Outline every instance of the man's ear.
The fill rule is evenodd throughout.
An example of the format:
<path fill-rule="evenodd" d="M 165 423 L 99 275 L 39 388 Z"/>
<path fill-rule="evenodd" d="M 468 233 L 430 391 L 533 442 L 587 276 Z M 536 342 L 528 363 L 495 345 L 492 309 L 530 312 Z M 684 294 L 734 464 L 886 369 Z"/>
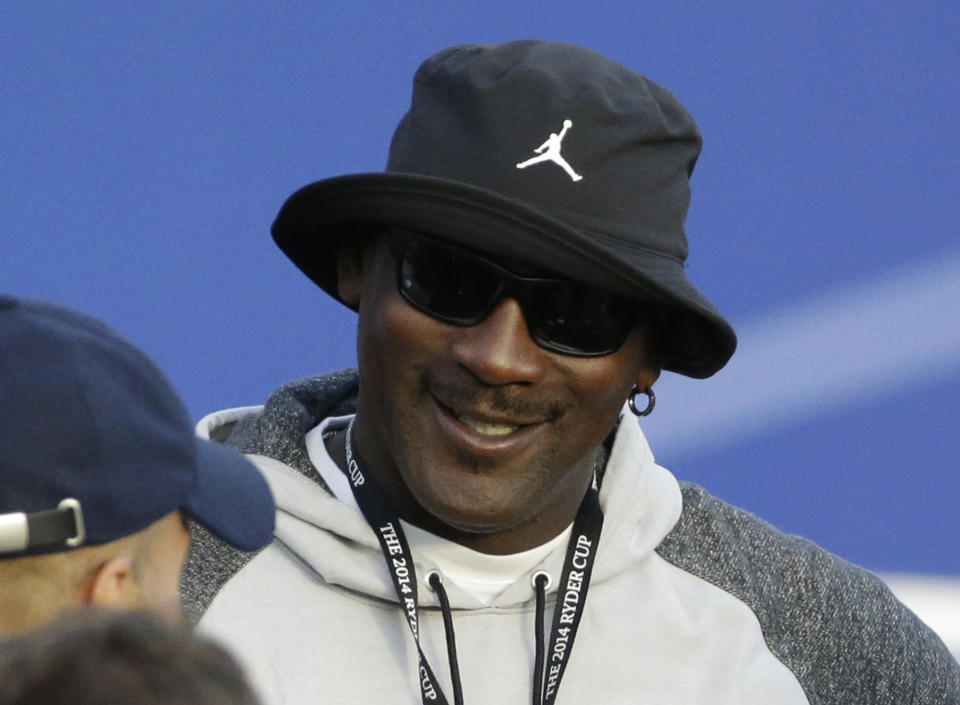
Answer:
<path fill-rule="evenodd" d="M 128 608 L 135 607 L 139 604 L 140 596 L 140 585 L 136 578 L 132 558 L 125 556 L 116 556 L 108 559 L 97 568 L 88 584 L 83 602 L 88 605 L 93 606 L 119 608 Z"/>
<path fill-rule="evenodd" d="M 660 375 L 661 369 L 650 365 L 644 365 L 642 370 L 638 377 L 636 384 L 641 389 L 646 389 L 651 388 L 658 379 Z"/>
<path fill-rule="evenodd" d="M 337 252 L 337 292 L 343 302 L 352 308 L 357 309 L 361 300 L 364 265 L 365 257 L 368 253 L 366 238 L 346 238 L 341 243 Z"/>

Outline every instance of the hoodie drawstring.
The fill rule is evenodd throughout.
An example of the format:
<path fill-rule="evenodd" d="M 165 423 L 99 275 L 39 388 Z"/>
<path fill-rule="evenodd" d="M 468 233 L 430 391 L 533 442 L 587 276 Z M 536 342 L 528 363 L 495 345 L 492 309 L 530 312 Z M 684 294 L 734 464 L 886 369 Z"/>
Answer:
<path fill-rule="evenodd" d="M 533 575 L 533 583 L 536 594 L 535 621 L 535 659 L 533 675 L 533 696 L 532 705 L 542 705 L 542 693 L 544 678 L 545 644 L 544 628 L 546 592 L 551 582 L 549 574 L 544 571 L 539 571 Z M 462 685 L 460 677 L 451 609 L 448 597 L 438 570 L 432 570 L 427 577 L 427 582 L 437 596 L 443 620 L 450 672 L 455 705 L 463 705 Z"/>
<path fill-rule="evenodd" d="M 440 605 L 443 619 L 450 671 L 455 705 L 463 705 L 462 686 L 459 671 L 451 609 L 447 595 L 439 571 L 433 570 L 427 575 L 428 583 L 436 594 Z"/>
<path fill-rule="evenodd" d="M 545 645 L 544 623 L 546 592 L 550 584 L 550 575 L 544 571 L 539 571 L 533 575 L 533 583 L 536 594 L 535 625 L 535 659 L 533 677 L 533 705 L 542 705 L 542 692 L 544 677 Z"/>

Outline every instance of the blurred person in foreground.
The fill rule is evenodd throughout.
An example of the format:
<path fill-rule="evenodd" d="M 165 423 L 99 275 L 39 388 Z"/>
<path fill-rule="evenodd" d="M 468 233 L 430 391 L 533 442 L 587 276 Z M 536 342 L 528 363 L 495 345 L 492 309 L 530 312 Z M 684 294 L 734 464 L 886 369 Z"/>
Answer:
<path fill-rule="evenodd" d="M 148 357 L 97 319 L 56 304 L 0 295 L 0 554 L 0 635 L 30 630 L 54 618 L 66 608 L 84 605 L 153 609 L 175 620 L 181 615 L 178 585 L 189 544 L 188 521 L 199 523 L 238 550 L 256 550 L 269 542 L 274 523 L 274 508 L 269 488 L 257 469 L 234 450 L 196 438 L 186 410 L 164 376 Z"/>
<path fill-rule="evenodd" d="M 271 703 L 310 703 L 317 691 L 355 703 L 628 703 L 798 705 L 928 705 L 960 702 L 960 671 L 940 640 L 869 573 L 677 479 L 657 463 L 637 421 L 654 408 L 654 385 L 663 369 L 700 379 L 720 371 L 736 348 L 733 329 L 685 275 L 688 181 L 702 144 L 695 123 L 673 94 L 643 76 L 588 49 L 547 41 L 453 47 L 428 59 L 415 75 L 412 104 L 393 137 L 386 173 L 344 175 L 308 185 L 286 200 L 273 226 L 273 238 L 298 267 L 327 293 L 358 312 L 358 369 L 291 382 L 274 392 L 263 407 L 216 412 L 200 423 L 208 434 L 249 454 L 267 475 L 278 499 L 277 541 L 253 557 L 203 540 L 185 571 L 185 595 L 206 612 L 199 625 L 231 644 Z"/>
<path fill-rule="evenodd" d="M 104 705 L 111 703 L 126 705 L 256 705 L 258 701 L 237 664 L 227 652 L 213 641 L 196 636 L 184 624 L 176 625 L 147 612 L 91 608 L 69 612 L 34 632 L 0 641 L 0 705 Z"/>

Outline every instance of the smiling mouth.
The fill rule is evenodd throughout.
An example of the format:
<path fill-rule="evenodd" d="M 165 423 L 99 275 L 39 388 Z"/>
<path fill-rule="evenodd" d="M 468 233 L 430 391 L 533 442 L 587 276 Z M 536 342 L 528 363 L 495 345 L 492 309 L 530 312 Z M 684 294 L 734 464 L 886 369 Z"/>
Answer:
<path fill-rule="evenodd" d="M 475 431 L 483 435 L 495 437 L 505 436 L 518 430 L 523 427 L 519 425 L 500 423 L 490 423 L 462 414 L 453 414 L 460 421 Z"/>
<path fill-rule="evenodd" d="M 435 402 L 445 414 L 455 419 L 475 432 L 489 438 L 502 438 L 535 424 L 528 422 L 515 422 L 504 420 L 484 420 L 468 413 L 459 411 L 445 404 L 433 396 Z"/>

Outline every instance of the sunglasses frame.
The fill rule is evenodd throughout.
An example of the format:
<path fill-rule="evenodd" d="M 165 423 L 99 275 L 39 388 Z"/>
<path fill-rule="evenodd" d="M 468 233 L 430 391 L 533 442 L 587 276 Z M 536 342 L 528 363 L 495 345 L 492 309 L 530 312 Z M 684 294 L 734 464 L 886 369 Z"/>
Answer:
<path fill-rule="evenodd" d="M 614 353 L 622 346 L 638 322 L 635 314 L 631 313 L 622 319 L 623 330 L 617 333 L 617 343 L 592 350 L 587 350 L 547 338 L 540 334 L 543 323 L 542 317 L 536 306 L 535 297 L 544 293 L 550 286 L 581 287 L 597 291 L 630 311 L 635 308 L 627 298 L 617 296 L 569 279 L 545 277 L 531 277 L 518 275 L 481 255 L 455 244 L 412 231 L 394 228 L 387 232 L 390 249 L 396 263 L 396 284 L 398 292 L 405 301 L 419 311 L 441 322 L 460 327 L 466 327 L 478 324 L 488 316 L 504 298 L 513 298 L 521 308 L 529 334 L 538 346 L 552 352 L 575 357 L 599 357 Z M 471 262 L 473 266 L 493 272 L 498 280 L 495 292 L 478 313 L 470 316 L 455 316 L 436 311 L 411 296 L 404 286 L 404 264 L 409 250 L 413 245 L 450 251 Z"/>

